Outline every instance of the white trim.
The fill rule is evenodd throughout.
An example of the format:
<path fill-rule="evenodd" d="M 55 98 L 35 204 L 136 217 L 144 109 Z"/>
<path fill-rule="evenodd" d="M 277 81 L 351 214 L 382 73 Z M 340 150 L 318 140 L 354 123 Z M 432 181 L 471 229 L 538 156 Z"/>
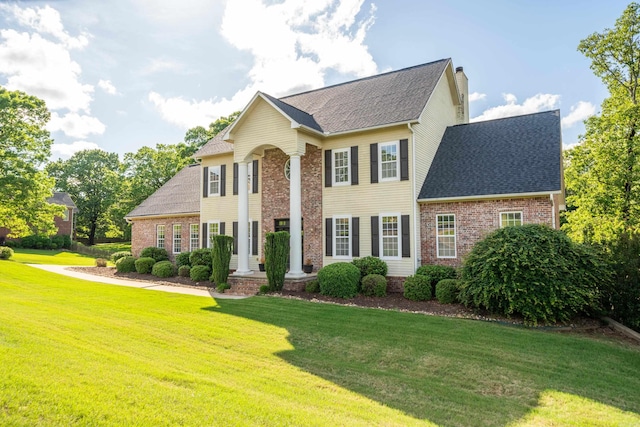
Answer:
<path fill-rule="evenodd" d="M 420 217 L 418 211 L 419 210 L 417 201 L 416 188 L 416 138 L 414 130 L 409 123 L 408 127 L 411 132 L 412 156 L 412 169 L 411 192 L 411 197 L 413 208 L 413 231 L 414 241 L 411 247 L 414 248 L 414 254 L 413 258 L 414 262 L 414 272 L 421 264 L 421 246 L 419 242 L 421 242 L 420 235 L 421 235 L 420 224 Z"/>
<path fill-rule="evenodd" d="M 331 150 L 331 172 L 332 186 L 347 186 L 351 185 L 351 150 L 350 146 L 345 148 L 335 149 Z M 335 159 L 336 153 L 343 153 L 343 152 L 347 154 L 346 166 L 347 168 L 347 181 L 336 182 L 336 170 Z"/>
<path fill-rule="evenodd" d="M 161 248 L 166 248 L 166 229 L 165 224 L 157 224 L 156 227 L 156 247 Z M 162 246 L 160 246 L 160 242 L 159 233 L 160 228 L 162 228 Z"/>
<path fill-rule="evenodd" d="M 436 244 L 436 258 L 441 259 L 453 259 L 457 258 L 457 226 L 456 215 L 452 213 L 444 213 L 442 214 L 436 214 L 435 222 Z M 454 232 L 453 236 L 454 240 L 454 256 L 440 256 L 439 251 L 439 246 L 438 223 L 438 216 L 452 216 L 453 218 Z M 450 236 L 442 236 L 445 237 L 452 237 Z"/>
<path fill-rule="evenodd" d="M 220 164 L 215 166 L 209 166 L 208 169 L 208 187 L 207 189 L 208 193 L 208 197 L 211 197 L 220 196 L 220 192 L 222 183 L 221 176 L 221 168 Z M 218 185 L 218 189 L 217 193 L 211 192 L 211 183 L 216 181 L 212 181 L 211 176 L 213 172 L 214 174 L 217 169 L 217 173 L 218 179 L 217 181 Z"/>
<path fill-rule="evenodd" d="M 198 223 L 190 223 L 189 226 L 189 251 L 191 252 L 195 250 L 200 248 L 200 224 Z M 196 242 L 195 249 L 192 243 L 193 237 L 192 229 L 193 225 L 197 227 L 196 238 Z"/>
<path fill-rule="evenodd" d="M 378 182 L 394 182 L 400 180 L 400 145 L 399 140 L 395 140 L 397 141 L 393 141 L 378 143 Z M 384 178 L 382 172 L 382 162 L 383 164 L 382 155 L 382 146 L 389 146 L 394 145 L 396 149 L 396 161 L 395 159 L 396 167 L 396 176 L 389 178 Z"/>
<path fill-rule="evenodd" d="M 499 216 L 500 228 L 504 228 L 502 216 L 504 215 L 515 214 L 519 214 L 520 216 L 520 225 L 524 224 L 524 220 L 523 211 L 501 211 L 500 213 L 499 211 Z"/>
<path fill-rule="evenodd" d="M 488 195 L 480 195 L 460 196 L 452 197 L 430 198 L 417 199 L 418 202 L 426 203 L 430 203 L 454 201 L 468 201 L 482 199 L 493 199 L 495 200 L 500 199 L 523 198 L 527 198 L 543 196 L 547 196 L 550 194 L 561 194 L 560 190 L 556 191 L 550 192 L 547 191 L 543 192 L 517 193 L 512 193 Z"/>
<path fill-rule="evenodd" d="M 402 220 L 401 213 L 397 212 L 391 213 L 379 213 L 379 249 L 380 259 L 387 260 L 402 260 Z M 385 217 L 396 217 L 397 223 L 397 256 L 384 256 L 384 239 L 383 218 Z"/>
<path fill-rule="evenodd" d="M 211 225 L 216 224 L 217 226 L 217 232 L 213 234 L 215 235 L 219 235 L 220 233 L 220 225 L 221 221 L 217 220 L 212 220 L 214 221 L 207 221 L 207 237 L 206 248 L 212 248 L 211 243 L 211 239 L 212 233 L 211 231 L 212 229 Z"/>
<path fill-rule="evenodd" d="M 348 214 L 349 215 L 333 215 L 332 218 L 333 224 L 332 229 L 332 235 L 333 259 L 339 259 L 350 260 L 353 258 L 352 253 L 352 238 L 353 234 L 352 229 L 352 215 Z M 337 247 L 336 242 L 337 244 L 336 234 L 337 230 L 336 223 L 336 219 L 348 219 L 348 255 L 336 255 Z"/>
<path fill-rule="evenodd" d="M 172 224 L 172 252 L 173 254 L 177 254 L 182 252 L 182 224 L 180 223 L 176 223 Z M 176 251 L 176 226 L 178 226 L 180 230 L 178 235 L 180 244 L 180 251 Z"/>
<path fill-rule="evenodd" d="M 407 120 L 379 125 L 363 128 L 359 128 L 331 133 L 326 131 L 323 136 L 328 137 L 339 136 L 369 131 L 398 126 L 420 123 L 419 119 L 410 119 L 412 120 Z"/>
<path fill-rule="evenodd" d="M 185 213 L 179 213 L 168 215 L 169 214 L 154 215 L 138 216 L 128 217 L 123 218 L 128 221 L 143 220 L 150 219 L 154 219 L 173 218 L 182 217 L 199 216 L 200 212 L 187 212 Z"/>

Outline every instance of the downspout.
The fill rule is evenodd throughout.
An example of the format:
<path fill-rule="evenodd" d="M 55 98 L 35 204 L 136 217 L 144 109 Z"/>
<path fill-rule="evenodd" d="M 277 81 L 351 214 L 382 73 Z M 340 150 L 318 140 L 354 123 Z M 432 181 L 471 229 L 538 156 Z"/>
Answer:
<path fill-rule="evenodd" d="M 412 175 L 413 173 L 412 185 L 413 218 L 414 238 L 414 273 L 420 265 L 420 261 L 418 255 L 421 250 L 421 243 L 419 240 L 419 231 L 418 206 L 416 192 L 416 158 L 415 135 L 411 123 L 407 123 L 408 129 L 410 130 L 412 137 Z"/>
<path fill-rule="evenodd" d="M 555 207 L 555 203 L 553 195 L 553 193 L 550 193 L 549 196 L 550 196 L 552 211 L 552 225 L 553 229 L 556 229 Z"/>

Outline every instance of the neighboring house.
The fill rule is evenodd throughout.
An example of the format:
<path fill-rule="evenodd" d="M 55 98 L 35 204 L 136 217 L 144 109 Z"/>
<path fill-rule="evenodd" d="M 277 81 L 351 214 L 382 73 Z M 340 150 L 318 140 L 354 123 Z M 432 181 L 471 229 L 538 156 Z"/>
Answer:
<path fill-rule="evenodd" d="M 561 155 L 560 118 L 556 111 L 469 124 L 467 79 L 461 66 L 454 71 L 450 58 L 277 99 L 258 91 L 236 121 L 193 155 L 201 164 L 187 171 L 198 178 L 172 180 L 126 217 L 133 223 L 133 250 L 155 242 L 169 248 L 174 224 L 183 224 L 176 230 L 184 236 L 185 217 L 199 218 L 200 246 L 208 246 L 212 234 L 227 234 L 235 237 L 231 267 L 237 275 L 250 275 L 257 269 L 265 232 L 284 230 L 291 232 L 290 278 L 303 277 L 302 260 L 310 258 L 316 269 L 328 264 L 371 255 L 387 261 L 392 288 L 425 263 L 458 265 L 476 240 L 502 225 L 536 222 L 558 227 L 558 209 L 564 204 Z M 181 194 L 189 194 L 189 208 L 179 214 L 174 207 Z M 150 213 L 144 210 L 150 199 L 155 207 Z"/>

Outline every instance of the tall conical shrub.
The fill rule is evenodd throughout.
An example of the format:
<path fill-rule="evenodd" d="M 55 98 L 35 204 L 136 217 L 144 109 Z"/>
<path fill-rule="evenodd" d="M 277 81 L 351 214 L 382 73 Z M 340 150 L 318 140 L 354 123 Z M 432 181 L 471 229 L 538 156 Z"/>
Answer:
<path fill-rule="evenodd" d="M 285 231 L 266 233 L 264 250 L 265 254 L 265 268 L 270 290 L 278 291 L 282 290 L 289 256 L 289 250 L 290 234 Z"/>
<path fill-rule="evenodd" d="M 216 235 L 212 237 L 213 244 L 212 257 L 213 271 L 211 277 L 212 281 L 217 285 L 226 283 L 228 278 L 230 261 L 233 248 L 233 237 L 224 235 Z"/>

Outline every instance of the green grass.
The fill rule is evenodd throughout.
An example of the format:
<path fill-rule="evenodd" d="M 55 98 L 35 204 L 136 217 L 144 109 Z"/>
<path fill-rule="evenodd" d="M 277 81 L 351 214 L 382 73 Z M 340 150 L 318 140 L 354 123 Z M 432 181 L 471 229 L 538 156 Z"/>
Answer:
<path fill-rule="evenodd" d="M 95 244 L 93 247 L 97 249 L 106 251 L 112 253 L 123 251 L 131 251 L 131 242 L 120 242 L 116 243 L 103 243 Z"/>
<path fill-rule="evenodd" d="M 525 426 L 572 425 L 581 426 L 640 425 L 640 348 L 601 339 L 551 333 L 473 321 L 263 297 L 240 300 L 218 300 L 98 284 L 46 273 L 13 261 L 0 262 L 0 425 L 368 425 Z"/>
<path fill-rule="evenodd" d="M 14 249 L 14 255 L 11 257 L 11 261 L 27 264 L 45 264 L 64 265 L 87 266 L 95 266 L 95 258 L 77 253 L 59 250 L 25 249 Z"/>

